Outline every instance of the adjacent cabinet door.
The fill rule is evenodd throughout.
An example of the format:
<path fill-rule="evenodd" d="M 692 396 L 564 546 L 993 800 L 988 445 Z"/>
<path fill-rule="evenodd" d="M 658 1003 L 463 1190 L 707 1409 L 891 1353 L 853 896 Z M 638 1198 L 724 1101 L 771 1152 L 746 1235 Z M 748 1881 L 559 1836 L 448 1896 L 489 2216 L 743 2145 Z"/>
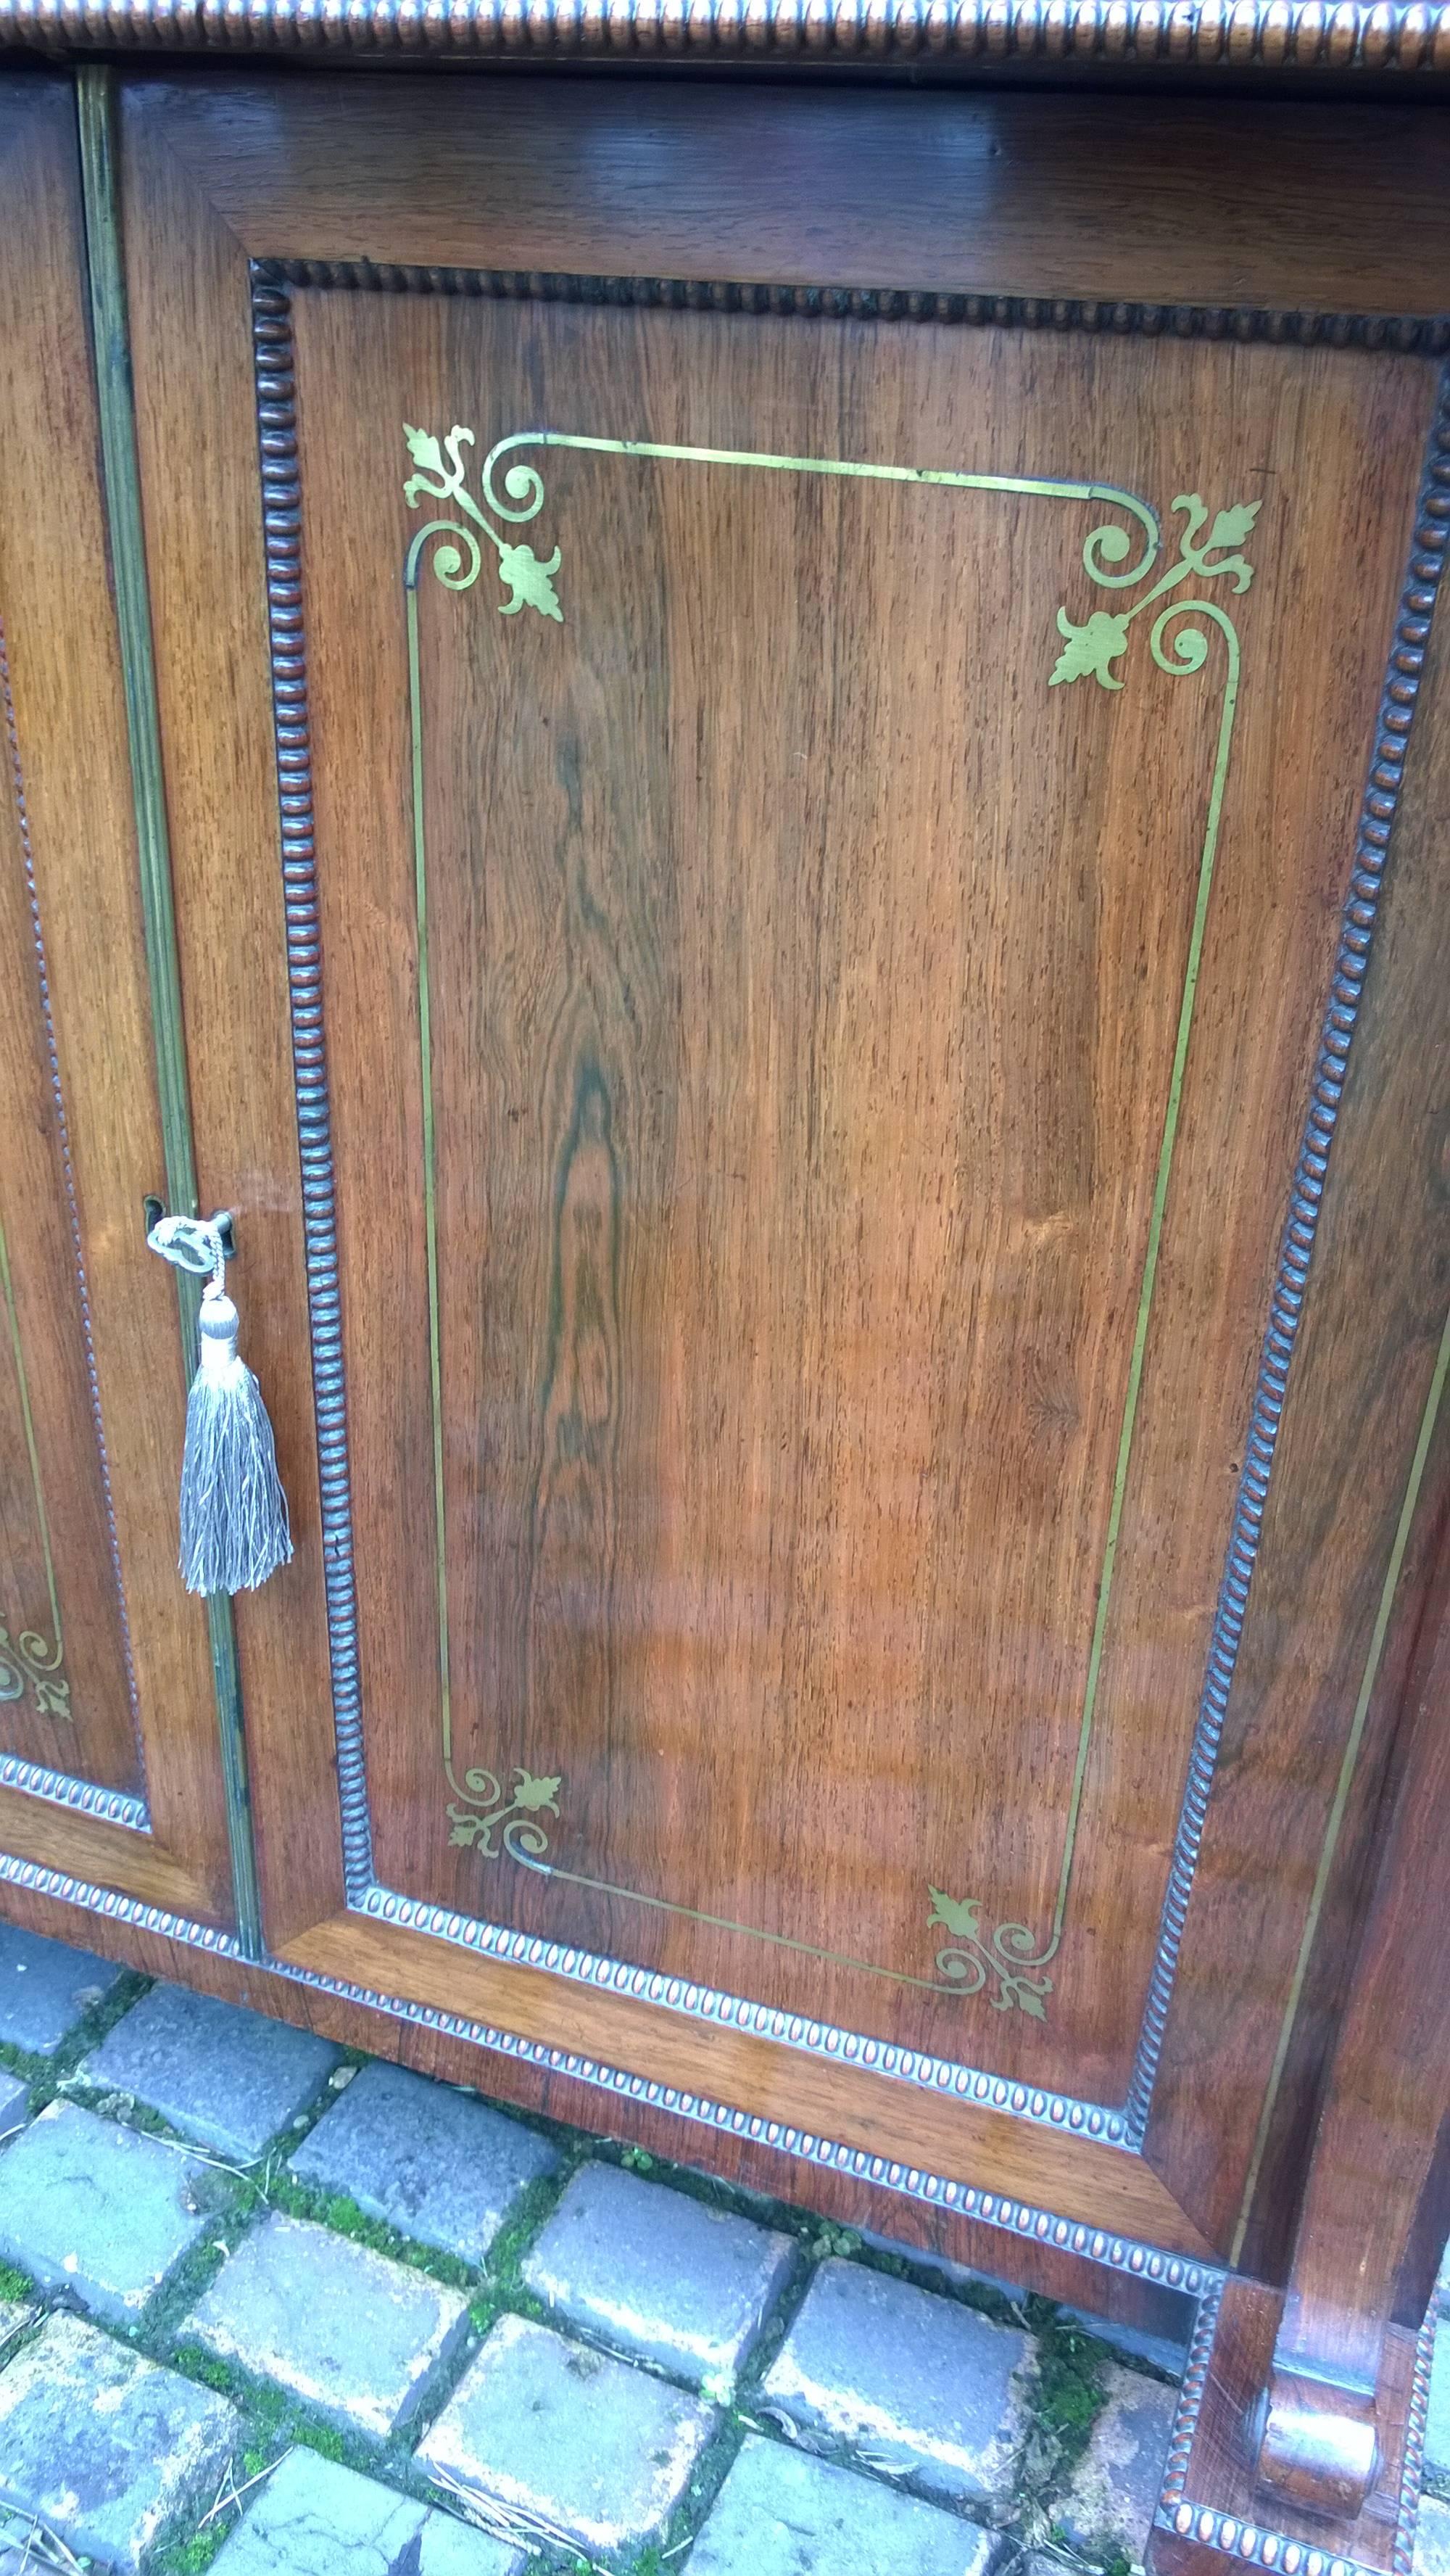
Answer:
<path fill-rule="evenodd" d="M 646 2078 L 704 2117 L 749 2113 L 957 2196 L 969 2183 L 1182 2255 L 1241 2242 L 1292 2047 L 1300 1957 L 1380 1701 L 1377 1655 L 1424 1450 L 1445 1296 L 1431 1130 L 1443 1111 L 1403 1068 L 1427 930 L 1414 844 L 1381 901 L 1435 567 L 1418 530 L 1436 460 L 1446 213 L 1434 136 L 1409 113 L 1179 109 L 1144 102 L 196 74 L 124 81 L 119 151 L 148 554 L 199 1149 L 239 1219 L 238 1297 L 292 1478 L 299 1569 L 238 1612 L 267 1933 L 288 1962 Z"/>
<path fill-rule="evenodd" d="M 176 1482 L 184 1419 L 185 1375 L 174 1284 L 145 1248 L 142 1198 L 167 1186 L 111 547 L 104 510 L 75 97 L 68 78 L 34 74 L 0 78 L 0 764 L 0 1490 L 0 1871 L 7 1882 L 44 1883 L 98 1906 L 112 1890 L 216 1930 L 234 1923 L 227 1817 L 207 1616 L 176 1581 Z"/>

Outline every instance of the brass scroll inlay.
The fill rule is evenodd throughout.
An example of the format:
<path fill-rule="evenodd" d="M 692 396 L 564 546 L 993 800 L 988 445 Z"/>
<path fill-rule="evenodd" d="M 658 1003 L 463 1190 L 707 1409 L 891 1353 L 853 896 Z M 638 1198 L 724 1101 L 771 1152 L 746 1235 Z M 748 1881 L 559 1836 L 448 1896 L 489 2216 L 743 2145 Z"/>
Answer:
<path fill-rule="evenodd" d="M 1179 495 L 1171 505 L 1183 518 L 1176 557 L 1134 604 L 1114 611 L 1095 609 L 1078 623 L 1060 606 L 1055 624 L 1061 643 L 1046 686 L 1092 677 L 1107 691 L 1124 685 L 1117 667 L 1129 649 L 1129 629 L 1145 610 L 1161 605 L 1150 629 L 1149 653 L 1157 668 L 1171 677 L 1193 676 L 1206 668 L 1216 632 L 1224 646 L 1224 685 L 1194 908 L 1097 1596 L 1056 1904 L 1046 1930 L 983 1918 L 983 1901 L 929 1886 L 926 1925 L 950 1936 L 935 1955 L 935 1975 L 915 1976 L 696 1911 L 547 1862 L 543 1816 L 557 1816 L 562 1777 L 515 1769 L 511 1790 L 489 1769 L 454 1774 L 449 1651 L 418 584 L 427 549 L 436 579 L 448 591 L 468 591 L 478 581 L 489 543 L 508 597 L 498 604 L 507 615 L 525 608 L 563 623 L 556 583 L 564 556 L 559 545 L 546 558 L 501 532 L 534 521 L 546 500 L 542 476 L 518 451 L 546 447 L 641 459 L 1031 496 L 1111 507 L 1119 517 L 1091 529 L 1081 545 L 1084 570 L 1098 588 L 1121 592 L 1149 581 L 1164 551 L 1156 513 L 1141 498 L 1113 485 L 1001 476 L 616 439 L 546 430 L 517 431 L 494 444 L 470 491 L 466 451 L 476 444 L 473 431 L 456 423 L 443 438 L 411 426 L 404 433 L 413 470 L 403 489 L 412 509 L 425 499 L 453 514 L 430 519 L 413 535 L 405 559 L 432 1392 L 440 1710 L 452 1842 L 494 1859 L 506 1853 L 529 1869 L 901 1984 L 966 1997 L 985 1994 L 994 2009 L 1044 2019 L 1054 1980 L 1048 1972 L 1062 1941 L 1238 697 L 1241 654 L 1233 620 L 1217 601 L 1170 595 L 1187 583 L 1226 580 L 1233 596 L 1246 592 L 1254 575 L 1242 551 L 1259 513 L 1258 501 L 1221 508 L 1211 518 L 1200 494 Z"/>

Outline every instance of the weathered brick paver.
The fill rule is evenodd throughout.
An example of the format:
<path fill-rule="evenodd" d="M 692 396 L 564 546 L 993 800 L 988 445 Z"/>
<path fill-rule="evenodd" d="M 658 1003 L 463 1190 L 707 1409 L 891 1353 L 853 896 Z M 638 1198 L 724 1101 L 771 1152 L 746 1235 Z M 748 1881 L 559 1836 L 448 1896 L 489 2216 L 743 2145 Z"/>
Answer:
<path fill-rule="evenodd" d="M 558 2155 L 542 2137 L 467 2094 L 377 2061 L 361 2071 L 308 2135 L 291 2161 L 295 2176 L 308 2184 L 351 2198 L 361 2210 L 416 2240 L 479 2264 L 526 2186 L 557 2169 Z"/>
<path fill-rule="evenodd" d="M 1102 2377 L 1104 2402 L 1055 2518 L 1071 2546 L 1100 2561 L 1123 2549 L 1136 2565 L 1141 2563 L 1161 2486 L 1164 2461 L 1172 2430 L 1178 2390 L 1111 2364 Z"/>
<path fill-rule="evenodd" d="M 660 2381 L 513 2314 L 495 2324 L 456 2393 L 417 2449 L 418 2464 L 523 2513 L 592 2554 L 616 2562 L 660 2535 L 719 2419 L 715 2411 Z"/>
<path fill-rule="evenodd" d="M 118 2323 L 134 2322 L 183 2256 L 198 2242 L 209 2222 L 193 2205 L 193 2187 L 204 2171 L 181 2151 L 68 2103 L 54 2102 L 0 2156 L 0 2254 L 49 2287 L 65 2289 L 93 2314 Z"/>
<path fill-rule="evenodd" d="M 216 2559 L 217 2576 L 518 2576 L 525 2563 L 523 2553 L 306 2448 L 295 2448 L 271 2472 Z"/>
<path fill-rule="evenodd" d="M 240 2419 L 228 2401 L 143 2358 L 77 2318 L 58 2314 L 0 2375 L 0 2500 L 22 2508 L 59 2533 L 73 2548 L 120 2570 L 134 2571 L 170 2526 L 212 2495 L 241 2435 Z"/>
<path fill-rule="evenodd" d="M 960 2304 L 856 2264 L 834 2258 L 822 2264 L 782 2349 L 763 2381 L 759 2404 L 821 2440 L 850 2446 L 863 2461 L 929 2493 L 958 2499 L 995 2514 L 1005 2508 L 1028 2419 L 1027 2365 L 1032 2353 L 1031 2338 Z"/>
<path fill-rule="evenodd" d="M 394 2434 L 430 2398 L 467 2333 L 467 2309 L 459 2293 L 320 2226 L 275 2213 L 239 2246 L 182 2329 L 220 2358 L 285 2388 L 334 2422 L 379 2442 Z"/>
<path fill-rule="evenodd" d="M 183 2135 L 237 2162 L 256 2160 L 272 2137 L 312 2103 L 341 2056 L 334 2046 L 310 2033 L 214 1998 L 158 1984 L 124 2015 L 81 2067 L 89 2083 L 126 2092 L 160 2114 Z"/>
<path fill-rule="evenodd" d="M 907 2576 L 983 2576 L 998 2545 L 997 2536 L 923 2501 L 901 2495 L 850 2470 L 748 2435 L 688 2559 L 690 2576 Z"/>
<path fill-rule="evenodd" d="M 650 2360 L 694 2385 L 711 2382 L 710 2394 L 726 2394 L 760 2330 L 768 2309 L 794 2267 L 796 2240 L 613 2166 L 591 2162 L 574 2177 L 522 2268 L 527 2286 L 561 2316 L 626 2356 Z"/>
<path fill-rule="evenodd" d="M 36 2056 L 52 2056 L 85 2014 L 108 1993 L 124 1972 L 118 1965 L 11 1925 L 0 1925 L 0 2040 Z"/>

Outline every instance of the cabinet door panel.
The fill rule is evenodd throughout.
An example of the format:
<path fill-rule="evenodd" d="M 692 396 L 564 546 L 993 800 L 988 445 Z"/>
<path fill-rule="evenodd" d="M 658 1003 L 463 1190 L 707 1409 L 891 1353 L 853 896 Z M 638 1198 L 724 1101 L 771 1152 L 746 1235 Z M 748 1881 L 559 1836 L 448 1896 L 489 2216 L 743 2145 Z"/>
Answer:
<path fill-rule="evenodd" d="M 96 396 L 89 347 L 74 93 L 66 79 L 24 74 L 0 82 L 0 330 L 7 356 L 0 392 L 0 615 L 4 629 L 5 791 L 0 804 L 0 1832 L 9 1869 L 33 1861 L 214 1924 L 231 1919 L 230 1872 L 205 1615 L 182 1593 L 176 1571 L 176 1486 L 186 1391 L 172 1281 L 144 1247 L 143 1194 L 161 1187 L 163 1168 L 123 700 L 97 458 Z"/>
<path fill-rule="evenodd" d="M 1196 2228 L 1138 2154 L 1170 1883 L 1194 1852 L 1191 1765 L 1210 1757 L 1227 1563 L 1253 1513 L 1245 1450 L 1439 384 L 1426 334 L 1204 314 L 1059 315 L 949 293 L 875 177 L 888 293 L 831 296 L 861 244 L 831 192 L 886 166 L 875 109 L 771 103 L 768 244 L 743 169 L 721 173 L 709 288 L 692 284 L 659 175 L 695 108 L 383 82 L 318 112 L 308 85 L 140 82 L 128 89 L 128 222 L 155 585 L 174 594 L 207 529 L 270 609 L 271 673 L 248 671 L 206 756 L 251 779 L 274 718 L 296 1066 L 291 1104 L 275 1076 L 276 959 L 261 968 L 258 1121 L 299 1161 L 323 1482 L 319 1537 L 329 1576 L 344 1905 L 308 1899 L 286 1857 L 330 1799 L 329 1744 L 284 1690 L 277 1604 L 248 1607 L 243 1632 L 272 1934 L 293 1961 L 712 2090 L 878 2150 L 892 2138 L 946 2174 L 1054 2172 L 1054 2203 L 1191 2248 Z M 1043 175 L 975 249 L 1062 273 L 1065 208 Z M 1299 125 L 1311 175 L 1279 250 L 1311 307 L 1316 192 L 1339 184 L 1331 128 Z M 195 629 L 162 656 L 178 802 L 198 792 L 182 721 Z M 249 299 L 263 484 L 245 526 L 241 329 Z M 275 868 L 275 838 L 254 794 L 233 815 L 241 870 Z M 367 251 L 380 268 L 331 256 L 365 162 Z M 227 936 L 183 847 L 192 940 Z M 1386 211 L 1371 154 L 1359 177 L 1370 273 Z M 1347 1709 L 1322 1721 L 1313 1794 L 1330 1795 Z M 933 133 L 981 140 L 981 101 L 933 106 Z M 1224 210 L 1188 278 L 1230 262 Z M 1098 256 L 1133 276 L 1121 212 Z M 1251 186 L 1267 179 L 1268 140 L 1245 123 Z M 620 275 L 595 268 L 600 235 L 629 243 Z M 1261 244 L 1246 265 L 1268 306 L 1274 261 Z M 1254 2102 L 1228 2112 L 1246 2159 Z"/>

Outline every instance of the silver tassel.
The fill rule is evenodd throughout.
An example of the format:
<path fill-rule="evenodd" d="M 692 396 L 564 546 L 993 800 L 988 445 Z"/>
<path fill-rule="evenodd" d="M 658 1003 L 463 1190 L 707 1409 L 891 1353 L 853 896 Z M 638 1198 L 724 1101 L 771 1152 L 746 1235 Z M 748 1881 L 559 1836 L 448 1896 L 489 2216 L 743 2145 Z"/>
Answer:
<path fill-rule="evenodd" d="M 164 1218 L 147 1236 L 152 1248 L 182 1267 L 199 1272 L 201 1252 L 209 1254 L 210 1277 L 199 1310 L 199 1365 L 189 1393 L 180 1490 L 180 1571 L 188 1591 L 198 1595 L 231 1594 L 256 1588 L 293 1555 L 286 1501 L 277 1472 L 273 1433 L 257 1379 L 238 1354 L 238 1313 L 224 1286 L 224 1253 L 219 1223 Z"/>

